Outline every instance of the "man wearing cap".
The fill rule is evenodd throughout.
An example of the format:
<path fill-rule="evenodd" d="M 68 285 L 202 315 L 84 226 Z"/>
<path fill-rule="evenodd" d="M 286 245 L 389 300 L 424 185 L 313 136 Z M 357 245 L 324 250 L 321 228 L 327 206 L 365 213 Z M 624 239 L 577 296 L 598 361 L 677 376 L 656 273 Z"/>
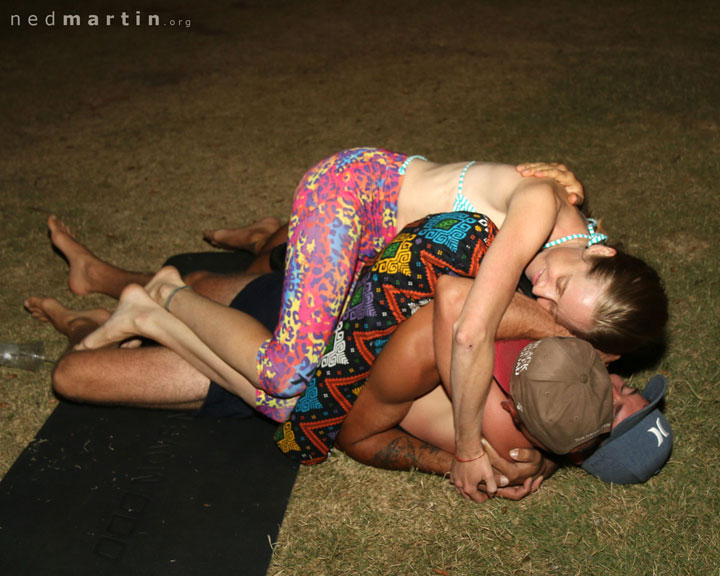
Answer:
<path fill-rule="evenodd" d="M 516 421 L 535 446 L 557 454 L 578 453 L 590 456 L 569 459 L 604 481 L 626 484 L 644 482 L 659 470 L 667 459 L 672 447 L 672 432 L 669 424 L 657 407 L 666 389 L 665 377 L 657 375 L 649 382 L 641 396 L 617 375 L 609 375 L 588 343 L 572 338 L 553 338 L 528 344 L 516 360 L 510 382 L 510 394 L 513 400 L 512 408 Z M 608 439 L 601 438 L 608 430 L 604 415 L 606 381 L 610 383 L 613 393 L 613 409 L 612 430 Z M 598 448 L 597 439 L 602 441 Z"/>
<path fill-rule="evenodd" d="M 524 349 L 514 366 L 509 362 L 526 343 L 502 343 L 496 350 L 495 380 L 484 409 L 484 436 L 495 453 L 522 461 L 528 456 L 522 449 L 534 446 L 559 455 L 567 454 L 570 461 L 578 464 L 600 441 L 604 443 L 582 464 L 586 469 L 606 481 L 625 483 L 644 482 L 663 465 L 670 453 L 672 438 L 670 426 L 656 407 L 665 389 L 664 377 L 655 377 L 648 385 L 643 398 L 616 376 L 610 376 L 590 345 L 577 339 L 563 338 L 534 342 Z M 432 316 L 432 302 L 401 325 L 377 358 L 367 384 L 348 415 L 338 438 L 338 445 L 352 457 L 366 464 L 393 469 L 415 469 L 440 474 L 448 473 L 453 461 L 454 434 L 451 405 L 438 380 L 449 370 L 448 353 L 433 337 L 432 324 L 425 315 Z M 505 488 L 504 496 L 520 498 L 539 485 L 557 466 L 545 459 L 539 476 L 514 489 Z M 633 446 L 633 458 L 625 457 L 626 446 Z M 650 421 L 657 431 L 648 432 L 645 427 Z M 507 468 L 499 466 L 500 474 L 505 475 Z M 501 485 L 515 479 L 501 478 Z"/>
<path fill-rule="evenodd" d="M 509 395 L 513 402 L 504 402 L 518 427 L 533 445 L 546 451 L 561 455 L 573 452 L 582 452 L 596 444 L 600 436 L 610 432 L 613 415 L 613 398 L 610 378 L 603 363 L 589 344 L 576 338 L 550 338 L 528 343 L 517 356 L 510 378 Z"/>
<path fill-rule="evenodd" d="M 312 373 L 288 420 L 279 427 L 274 439 L 282 451 L 292 458 L 305 464 L 315 464 L 323 461 L 333 447 L 346 417 L 358 399 L 380 352 L 394 340 L 391 335 L 433 300 L 440 330 L 446 331 L 435 335 L 435 348 L 451 346 L 452 340 L 451 328 L 458 315 L 447 312 L 446 296 L 436 301 L 442 283 L 452 276 L 472 277 L 477 263 L 482 256 L 481 225 L 461 228 L 451 235 L 447 230 L 454 230 L 462 219 L 456 213 L 432 216 L 412 224 L 385 248 L 373 265 L 364 270 L 348 301 L 347 308 L 339 321 L 316 370 Z M 402 388 L 393 392 L 391 385 L 383 390 L 388 403 L 405 404 L 428 390 L 438 382 L 438 372 L 445 383 L 449 382 L 450 353 L 436 351 L 430 344 L 429 349 L 437 354 L 431 357 L 427 351 L 408 353 L 386 371 L 393 380 L 416 373 L 430 388 L 417 387 L 415 394 L 402 397 Z M 367 422 L 378 425 L 386 431 L 385 423 L 371 411 L 365 414 Z M 586 431 L 588 440 L 609 431 L 609 422 L 604 422 L 605 428 Z M 346 432 L 342 445 L 351 452 L 359 440 L 354 437 L 349 441 Z M 590 424 L 582 417 L 576 425 L 583 426 Z M 609 402 L 605 407 L 612 416 L 612 407 Z M 390 417 L 393 426 L 399 422 L 396 418 Z M 414 369 L 417 365 L 425 368 L 419 372 Z M 611 397 L 609 382 L 606 389 Z"/>

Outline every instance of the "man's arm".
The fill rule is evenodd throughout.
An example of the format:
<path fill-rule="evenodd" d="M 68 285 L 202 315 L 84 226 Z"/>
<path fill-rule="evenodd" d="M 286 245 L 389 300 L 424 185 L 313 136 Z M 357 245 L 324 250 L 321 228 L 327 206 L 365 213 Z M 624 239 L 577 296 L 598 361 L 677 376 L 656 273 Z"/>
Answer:
<path fill-rule="evenodd" d="M 357 461 L 375 467 L 398 470 L 417 469 L 427 473 L 444 474 L 449 473 L 453 460 L 452 454 L 407 433 L 398 426 L 408 413 L 414 400 L 433 389 L 440 381 L 433 344 L 433 316 L 435 303 L 431 302 L 400 326 L 378 357 L 366 385 L 343 424 L 337 443 L 340 448 Z M 512 499 L 519 499 L 537 489 L 542 478 L 548 476 L 548 463 L 539 451 L 524 449 L 515 463 L 506 461 L 490 447 L 488 451 L 493 465 L 513 485 L 499 490 L 498 495 Z M 448 330 L 447 347 L 443 347 L 449 371 L 450 339 Z"/>
<path fill-rule="evenodd" d="M 462 308 L 473 283 L 472 279 L 454 276 L 444 275 L 438 279 L 435 302 L 434 325 L 434 349 L 440 375 L 447 382 L 450 377 L 450 364 L 452 340 L 452 327 Z M 525 339 L 538 339 L 555 336 L 572 336 L 568 330 L 555 322 L 551 315 L 532 299 L 520 293 L 515 293 L 499 324 L 496 336 L 498 340 Z"/>
<path fill-rule="evenodd" d="M 452 454 L 420 440 L 400 429 L 398 425 L 407 414 L 414 400 L 436 386 L 439 381 L 433 350 L 432 318 L 433 308 L 432 303 L 423 307 L 412 317 L 400 325 L 376 360 L 365 387 L 345 420 L 337 441 L 340 448 L 357 461 L 376 467 L 400 470 L 415 468 L 422 471 L 441 475 L 449 472 L 452 465 Z"/>
<path fill-rule="evenodd" d="M 534 300 L 517 291 L 513 297 L 500 322 L 496 336 L 496 340 L 525 339 L 537 340 L 555 336 L 572 336 L 571 332 L 566 328 L 555 322 L 554 318 Z M 458 280 L 462 280 L 471 284 L 470 279 L 458 278 Z M 471 286 L 467 285 L 468 291 Z"/>

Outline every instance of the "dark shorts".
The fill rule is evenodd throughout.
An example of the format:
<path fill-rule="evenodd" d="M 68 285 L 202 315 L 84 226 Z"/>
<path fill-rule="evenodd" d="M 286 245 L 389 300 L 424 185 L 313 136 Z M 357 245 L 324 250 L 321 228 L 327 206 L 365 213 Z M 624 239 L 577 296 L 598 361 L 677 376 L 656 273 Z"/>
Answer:
<path fill-rule="evenodd" d="M 251 315 L 260 322 L 270 331 L 274 330 L 278 322 L 282 293 L 283 275 L 279 273 L 272 273 L 260 277 L 253 281 L 231 301 L 230 307 L 244 312 Z M 253 415 L 254 409 L 240 398 L 224 389 L 215 382 L 211 381 L 207 397 L 196 415 L 202 417 L 227 418 L 244 418 Z"/>

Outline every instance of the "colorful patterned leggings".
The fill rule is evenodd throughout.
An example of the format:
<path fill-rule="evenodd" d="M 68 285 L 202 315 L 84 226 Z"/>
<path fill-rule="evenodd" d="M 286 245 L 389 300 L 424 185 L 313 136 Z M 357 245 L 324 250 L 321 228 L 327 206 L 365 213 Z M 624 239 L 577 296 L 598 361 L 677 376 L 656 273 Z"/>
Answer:
<path fill-rule="evenodd" d="M 307 465 L 325 461 L 348 411 L 364 386 L 373 362 L 399 324 L 434 296 L 437 279 L 442 273 L 474 278 L 483 257 L 496 234 L 496 226 L 486 217 L 477 213 L 454 212 L 430 216 L 405 228 L 383 251 L 374 264 L 362 273 L 341 321 L 337 326 L 316 370 L 288 420 L 276 432 L 275 439 L 282 451 L 292 458 Z"/>
<path fill-rule="evenodd" d="M 343 311 L 346 299 L 364 264 L 372 262 L 385 245 L 395 236 L 397 217 L 397 201 L 402 178 L 398 170 L 407 156 L 377 149 L 354 149 L 341 152 L 324 160 L 307 172 L 296 190 L 290 223 L 282 306 L 279 323 L 271 339 L 264 343 L 257 356 L 260 385 L 257 400 L 257 410 L 281 422 L 292 405 L 282 399 L 296 396 L 303 391 Z"/>

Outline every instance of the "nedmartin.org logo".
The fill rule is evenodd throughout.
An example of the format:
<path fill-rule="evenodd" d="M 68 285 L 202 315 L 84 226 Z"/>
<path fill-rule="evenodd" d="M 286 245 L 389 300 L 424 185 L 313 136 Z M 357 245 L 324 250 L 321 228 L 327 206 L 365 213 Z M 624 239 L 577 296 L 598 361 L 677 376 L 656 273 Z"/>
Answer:
<path fill-rule="evenodd" d="M 75 14 L 63 14 L 53 11 L 43 15 L 33 14 L 10 14 L 10 23 L 11 27 L 36 27 L 40 26 L 51 27 L 80 27 L 84 26 L 95 27 L 108 27 L 112 26 L 129 27 L 182 27 L 189 28 L 191 24 L 190 19 L 180 18 L 162 18 L 156 14 L 146 14 L 136 11 L 132 14 L 124 11 L 118 14 L 89 14 L 85 15 Z"/>

